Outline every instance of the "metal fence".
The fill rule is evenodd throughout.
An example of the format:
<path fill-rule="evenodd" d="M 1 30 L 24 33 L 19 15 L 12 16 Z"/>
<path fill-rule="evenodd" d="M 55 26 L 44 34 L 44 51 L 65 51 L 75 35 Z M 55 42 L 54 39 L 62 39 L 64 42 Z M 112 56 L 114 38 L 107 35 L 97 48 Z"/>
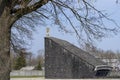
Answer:
<path fill-rule="evenodd" d="M 10 75 L 11 76 L 44 76 L 44 71 L 34 70 L 15 70 L 11 72 Z"/>

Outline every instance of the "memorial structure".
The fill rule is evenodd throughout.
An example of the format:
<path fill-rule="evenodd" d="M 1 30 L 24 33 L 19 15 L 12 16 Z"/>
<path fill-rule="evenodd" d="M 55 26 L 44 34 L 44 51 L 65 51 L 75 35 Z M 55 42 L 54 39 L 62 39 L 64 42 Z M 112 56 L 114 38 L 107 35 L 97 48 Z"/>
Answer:
<path fill-rule="evenodd" d="M 112 67 L 109 66 L 105 63 L 96 58 L 87 52 L 86 52 L 72 44 L 68 42 L 67 41 L 52 37 L 46 37 L 45 40 L 45 78 L 60 79 L 70 79 L 87 78 L 91 78 L 102 77 L 106 77 L 108 73 L 112 70 Z"/>

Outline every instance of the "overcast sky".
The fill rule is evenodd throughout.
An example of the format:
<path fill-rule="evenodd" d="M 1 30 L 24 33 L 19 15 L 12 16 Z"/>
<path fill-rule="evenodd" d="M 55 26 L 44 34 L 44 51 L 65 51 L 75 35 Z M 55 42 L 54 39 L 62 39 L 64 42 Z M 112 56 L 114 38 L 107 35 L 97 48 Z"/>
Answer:
<path fill-rule="evenodd" d="M 107 12 L 112 19 L 113 17 L 114 21 L 115 19 L 117 23 L 120 24 L 120 4 L 116 4 L 115 1 L 116 0 L 97 0 L 97 2 L 95 2 L 96 9 L 97 8 L 100 10 Z M 46 35 L 46 27 L 42 27 L 39 25 L 37 25 L 41 27 L 37 28 L 37 31 L 33 33 L 33 39 L 30 51 L 34 53 L 35 54 L 36 54 L 38 50 L 43 49 L 44 49 L 44 38 Z M 103 39 L 100 43 L 100 41 L 96 43 L 96 45 L 97 47 L 102 49 L 105 50 L 111 50 L 115 51 L 119 50 L 120 52 L 120 42 L 119 44 L 120 38 L 120 32 L 117 36 L 113 36 L 108 38 Z M 53 28 L 52 29 L 50 25 L 48 25 L 46 26 L 50 28 L 50 36 L 55 37 L 69 41 L 69 42 L 74 44 L 77 45 L 78 45 L 74 35 L 70 34 L 66 34 L 58 31 L 59 30 L 55 27 Z M 108 26 L 111 26 L 111 24 L 107 23 Z"/>

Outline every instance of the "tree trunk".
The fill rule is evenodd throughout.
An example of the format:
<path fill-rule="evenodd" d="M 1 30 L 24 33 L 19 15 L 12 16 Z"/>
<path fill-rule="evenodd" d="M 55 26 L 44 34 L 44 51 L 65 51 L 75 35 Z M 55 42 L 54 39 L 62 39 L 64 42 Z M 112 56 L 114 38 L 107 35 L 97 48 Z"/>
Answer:
<path fill-rule="evenodd" d="M 10 80 L 10 73 L 11 69 L 10 64 L 10 36 L 11 32 L 10 25 L 10 18 L 8 14 L 8 10 L 6 8 L 3 13 L 0 17 L 0 80 Z"/>

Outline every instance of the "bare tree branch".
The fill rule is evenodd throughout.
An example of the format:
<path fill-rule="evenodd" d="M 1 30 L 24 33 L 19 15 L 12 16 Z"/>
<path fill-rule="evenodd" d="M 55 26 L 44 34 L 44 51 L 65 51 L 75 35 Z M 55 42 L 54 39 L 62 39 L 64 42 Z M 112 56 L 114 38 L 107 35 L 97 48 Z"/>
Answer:
<path fill-rule="evenodd" d="M 37 2 L 33 5 L 22 8 L 18 9 L 13 9 L 12 12 L 13 13 L 16 15 L 17 15 L 18 19 L 19 18 L 24 15 L 31 12 L 36 10 L 47 3 L 48 3 L 48 0 L 39 0 L 41 1 Z"/>
<path fill-rule="evenodd" d="M 52 3 L 55 14 L 56 19 L 60 25 L 61 28 L 61 23 L 59 19 L 58 13 L 56 8 L 57 6 L 59 10 L 60 9 L 61 12 L 64 16 L 69 22 L 75 32 L 78 37 L 78 38 L 81 42 L 82 39 L 83 43 L 90 42 L 90 43 L 93 42 L 94 39 L 100 39 L 106 36 L 106 33 L 110 33 L 108 32 L 112 33 L 111 32 L 116 34 L 117 33 L 117 29 L 118 27 L 119 29 L 119 25 L 112 19 L 111 19 L 100 11 L 95 8 L 95 7 L 85 0 L 82 0 L 81 3 L 81 5 L 82 3 L 84 7 L 83 7 L 83 12 L 82 11 L 77 9 L 76 11 L 74 8 L 75 7 L 70 6 L 64 1 L 56 0 L 58 1 L 52 1 Z M 81 28 L 79 32 L 75 25 L 73 25 L 72 18 L 71 20 L 69 16 L 68 18 L 68 13 L 64 10 L 68 10 L 67 9 L 71 11 L 76 19 L 78 20 L 81 26 L 78 27 Z M 104 25 L 103 20 L 104 19 L 105 19 L 109 21 L 114 24 L 115 24 L 115 25 L 117 28 L 113 27 L 115 28 L 109 28 Z M 92 12 L 96 12 L 94 14 L 94 17 L 91 16 L 91 12 L 90 11 L 93 10 Z M 85 14 L 82 14 L 78 12 L 80 11 L 83 13 Z M 84 36 L 85 37 L 81 37 L 82 33 Z M 85 38 L 87 39 L 84 39 Z"/>

